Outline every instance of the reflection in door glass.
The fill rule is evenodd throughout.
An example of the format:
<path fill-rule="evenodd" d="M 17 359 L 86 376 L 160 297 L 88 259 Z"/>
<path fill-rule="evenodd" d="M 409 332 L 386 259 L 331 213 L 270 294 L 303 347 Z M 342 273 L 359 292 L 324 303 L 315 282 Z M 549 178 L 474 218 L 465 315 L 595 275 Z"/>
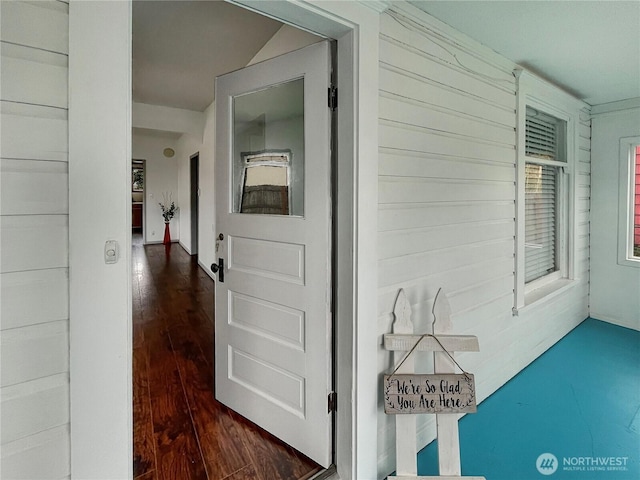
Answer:
<path fill-rule="evenodd" d="M 241 213 L 304 216 L 304 79 L 301 78 L 261 90 L 233 97 L 233 155 L 232 159 L 233 213 Z"/>

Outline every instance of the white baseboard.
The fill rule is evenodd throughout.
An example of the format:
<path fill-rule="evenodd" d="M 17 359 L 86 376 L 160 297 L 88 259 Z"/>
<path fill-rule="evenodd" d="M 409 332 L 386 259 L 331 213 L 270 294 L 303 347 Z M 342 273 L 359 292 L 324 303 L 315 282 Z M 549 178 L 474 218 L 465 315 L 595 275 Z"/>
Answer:
<path fill-rule="evenodd" d="M 634 322 L 630 319 L 621 319 L 612 317 L 605 314 L 601 314 L 591 311 L 590 316 L 591 318 L 609 323 L 634 330 L 640 331 L 640 323 Z"/>
<path fill-rule="evenodd" d="M 215 274 L 210 270 L 209 266 L 204 265 L 200 259 L 198 260 L 198 264 L 208 275 L 210 277 L 215 281 L 216 279 Z"/>

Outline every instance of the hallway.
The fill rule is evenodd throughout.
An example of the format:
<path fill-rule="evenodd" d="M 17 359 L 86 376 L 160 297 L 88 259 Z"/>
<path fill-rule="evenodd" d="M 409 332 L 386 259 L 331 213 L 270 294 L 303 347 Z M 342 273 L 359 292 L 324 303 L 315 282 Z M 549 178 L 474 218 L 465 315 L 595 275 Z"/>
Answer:
<path fill-rule="evenodd" d="M 215 400 L 213 396 L 213 281 L 197 264 L 197 256 L 191 257 L 176 242 L 167 249 L 162 245 L 143 245 L 141 235 L 133 235 L 133 404 L 134 426 L 134 479 L 139 480 L 275 480 L 282 479 L 295 480 L 311 478 L 322 469 L 316 464 Z"/>

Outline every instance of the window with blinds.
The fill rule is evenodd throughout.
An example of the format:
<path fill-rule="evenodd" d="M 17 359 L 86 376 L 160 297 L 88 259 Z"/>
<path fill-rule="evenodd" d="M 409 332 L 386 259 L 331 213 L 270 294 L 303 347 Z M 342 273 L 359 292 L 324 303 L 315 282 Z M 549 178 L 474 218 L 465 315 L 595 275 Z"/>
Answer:
<path fill-rule="evenodd" d="M 527 105 L 526 111 L 525 132 L 525 243 L 524 247 L 525 263 L 525 284 L 560 270 L 559 238 L 562 227 L 559 223 L 562 200 L 560 196 L 560 182 L 567 159 L 566 134 L 566 122 Z"/>
<path fill-rule="evenodd" d="M 543 300 L 571 285 L 575 279 L 576 253 L 576 212 L 577 178 L 575 174 L 581 110 L 582 106 L 573 99 L 534 78 L 525 71 L 516 71 L 517 87 L 516 217 L 516 238 L 514 305 L 514 315 L 518 315 L 519 309 Z"/>
<path fill-rule="evenodd" d="M 525 155 L 536 159 L 566 162 L 566 122 L 527 106 L 526 111 L 525 144 Z"/>
<path fill-rule="evenodd" d="M 558 184 L 558 171 L 559 167 L 529 163 L 525 163 L 525 284 L 558 270 L 557 240 Z"/>

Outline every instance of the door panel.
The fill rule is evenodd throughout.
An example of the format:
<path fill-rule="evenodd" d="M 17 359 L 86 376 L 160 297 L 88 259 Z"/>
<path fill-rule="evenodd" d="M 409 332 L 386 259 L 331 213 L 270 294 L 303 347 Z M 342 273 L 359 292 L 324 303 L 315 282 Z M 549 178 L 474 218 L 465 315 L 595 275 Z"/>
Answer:
<path fill-rule="evenodd" d="M 217 78 L 216 85 L 216 224 L 219 233 L 218 255 L 224 265 L 224 282 L 216 281 L 215 360 L 216 398 L 325 467 L 331 464 L 331 436 L 332 417 L 327 408 L 327 398 L 331 390 L 331 274 L 330 113 L 327 102 L 330 73 L 330 49 L 327 41 Z"/>
<path fill-rule="evenodd" d="M 283 343 L 295 349 L 304 350 L 304 315 L 303 311 L 280 305 L 261 299 L 231 292 L 229 302 L 229 317 L 231 325 L 268 338 L 275 342 Z"/>
<path fill-rule="evenodd" d="M 305 250 L 303 245 L 250 238 L 231 236 L 229 240 L 229 268 L 251 274 L 258 275 L 287 282 L 304 285 Z"/>

